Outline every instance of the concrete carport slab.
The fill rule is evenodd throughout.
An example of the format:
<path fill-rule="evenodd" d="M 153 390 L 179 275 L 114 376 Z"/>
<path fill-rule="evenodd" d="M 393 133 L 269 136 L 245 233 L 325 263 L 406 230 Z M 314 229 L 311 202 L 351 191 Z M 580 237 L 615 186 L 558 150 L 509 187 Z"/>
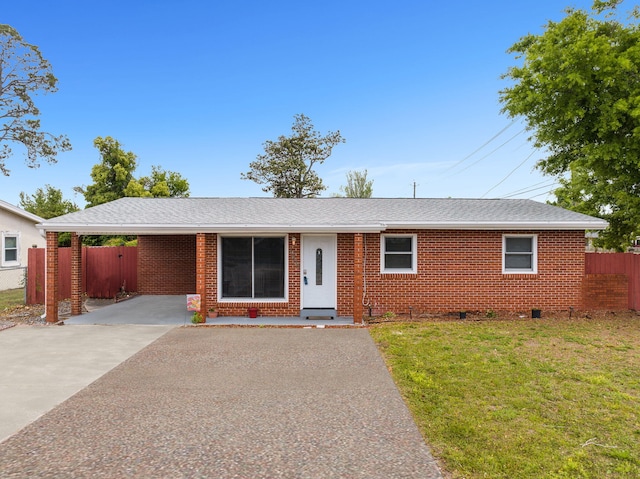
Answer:
<path fill-rule="evenodd" d="M 63 319 L 66 324 L 73 325 L 106 325 L 127 324 L 150 325 L 179 325 L 190 324 L 191 314 L 187 309 L 186 295 L 143 295 L 93 310 L 88 306 L 89 312 Z"/>
<path fill-rule="evenodd" d="M 186 295 L 140 295 L 124 301 L 93 309 L 89 301 L 86 306 L 89 312 L 78 316 L 72 316 L 68 318 L 59 318 L 69 325 L 109 325 L 122 324 L 192 326 L 191 319 L 193 313 L 187 310 Z M 290 317 L 266 317 L 250 318 L 246 316 L 222 316 L 214 319 L 207 319 L 203 326 L 211 325 L 224 326 L 236 325 L 245 326 L 275 326 L 320 327 L 355 326 L 352 317 L 338 317 L 334 319 L 319 319 L 307 320 L 298 316 Z"/>

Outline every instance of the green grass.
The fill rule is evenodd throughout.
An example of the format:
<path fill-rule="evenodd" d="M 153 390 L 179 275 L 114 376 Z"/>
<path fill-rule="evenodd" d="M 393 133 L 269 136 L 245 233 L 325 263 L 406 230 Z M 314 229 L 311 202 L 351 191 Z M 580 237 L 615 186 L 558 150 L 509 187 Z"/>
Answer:
<path fill-rule="evenodd" d="M 627 319 L 459 322 L 386 324 L 371 327 L 371 334 L 382 352 L 394 378 L 426 440 L 449 478 L 640 478 L 640 318 Z"/>
<path fill-rule="evenodd" d="M 15 289 L 0 291 L 0 312 L 7 308 L 14 307 L 20 305 L 24 305 L 24 291 L 23 287 L 18 289 Z"/>

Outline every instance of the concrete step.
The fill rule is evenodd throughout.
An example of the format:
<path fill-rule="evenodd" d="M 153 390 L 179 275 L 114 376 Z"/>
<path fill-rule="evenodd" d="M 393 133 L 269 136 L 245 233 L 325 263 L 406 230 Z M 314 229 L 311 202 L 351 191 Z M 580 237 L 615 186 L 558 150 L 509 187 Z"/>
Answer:
<path fill-rule="evenodd" d="M 308 320 L 317 319 L 335 319 L 337 316 L 337 311 L 332 308 L 305 308 L 300 311 L 300 317 L 304 319 L 310 319 Z"/>

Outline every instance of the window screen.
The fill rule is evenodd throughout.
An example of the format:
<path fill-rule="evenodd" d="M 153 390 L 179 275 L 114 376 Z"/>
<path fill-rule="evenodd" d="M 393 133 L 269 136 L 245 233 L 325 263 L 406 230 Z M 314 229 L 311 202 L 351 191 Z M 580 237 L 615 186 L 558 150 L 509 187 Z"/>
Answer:
<path fill-rule="evenodd" d="M 529 271 L 533 272 L 535 269 L 535 239 L 531 236 L 520 236 L 516 237 L 504 237 L 504 271 L 518 271 L 525 272 Z"/>
<path fill-rule="evenodd" d="M 414 271 L 414 236 L 383 236 L 382 246 L 383 250 L 382 260 L 383 262 L 383 271 L 389 272 L 398 271 Z"/>
<path fill-rule="evenodd" d="M 285 254 L 283 237 L 222 237 L 222 296 L 237 298 L 283 298 L 285 287 Z"/>

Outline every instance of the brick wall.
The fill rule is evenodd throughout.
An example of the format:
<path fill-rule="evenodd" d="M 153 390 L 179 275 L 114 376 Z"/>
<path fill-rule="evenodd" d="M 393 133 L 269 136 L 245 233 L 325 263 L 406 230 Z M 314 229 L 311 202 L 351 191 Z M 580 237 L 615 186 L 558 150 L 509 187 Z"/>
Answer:
<path fill-rule="evenodd" d="M 395 230 L 387 233 L 418 235 L 418 274 L 381 274 L 380 269 L 380 234 L 363 234 L 364 302 L 378 308 L 381 312 L 390 311 L 405 315 L 411 306 L 415 314 L 426 312 L 447 312 L 465 310 L 526 311 L 534 307 L 550 310 L 574 308 L 582 309 L 582 287 L 585 257 L 583 232 L 550 231 L 546 232 L 418 230 Z M 184 294 L 196 292 L 196 236 L 140 236 L 139 241 L 139 291 L 144 294 Z M 288 239 L 288 302 L 218 302 L 217 234 L 206 234 L 200 246 L 205 250 L 205 300 L 208 307 L 217 307 L 222 315 L 247 315 L 247 307 L 257 307 L 261 316 L 281 316 L 298 315 L 300 307 L 300 234 L 289 234 Z M 538 234 L 538 274 L 502 274 L 502 235 L 507 234 Z M 337 234 L 337 306 L 339 315 L 350 316 L 354 311 L 354 302 L 359 301 L 354 291 L 354 234 Z M 366 306 L 363 314 L 369 314 Z"/>
<path fill-rule="evenodd" d="M 583 308 L 587 310 L 623 310 L 628 309 L 628 277 L 624 274 L 586 274 L 583 283 Z"/>
<path fill-rule="evenodd" d="M 418 274 L 380 274 L 380 234 L 365 234 L 365 280 L 366 302 L 378 308 L 380 312 L 392 311 L 399 314 L 408 314 L 410 305 L 415 313 L 428 311 L 443 312 L 466 310 L 525 311 L 535 307 L 554 310 L 567 309 L 572 306 L 578 309 L 582 306 L 582 283 L 584 272 L 584 232 L 550 231 L 535 232 L 517 231 L 494 231 L 398 230 L 387 233 L 410 233 L 418 235 Z M 502 274 L 502 236 L 509 234 L 538 234 L 538 274 Z"/>
<path fill-rule="evenodd" d="M 173 295 L 194 293 L 196 286 L 196 261 L 195 252 L 196 248 L 195 235 L 179 235 L 175 236 L 159 235 L 138 236 L 138 290 L 139 294 L 160 295 Z"/>

